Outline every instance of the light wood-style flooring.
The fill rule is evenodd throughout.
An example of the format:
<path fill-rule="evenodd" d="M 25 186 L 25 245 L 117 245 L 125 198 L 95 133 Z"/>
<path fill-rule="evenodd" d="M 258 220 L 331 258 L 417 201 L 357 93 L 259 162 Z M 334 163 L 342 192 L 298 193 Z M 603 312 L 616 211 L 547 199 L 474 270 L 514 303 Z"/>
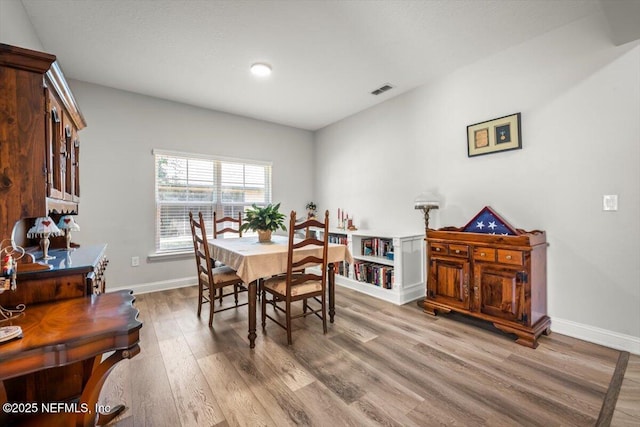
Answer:
<path fill-rule="evenodd" d="M 516 344 L 509 336 L 483 328 L 460 316 L 428 316 L 414 302 L 399 307 L 337 286 L 336 320 L 325 337 L 320 320 L 314 317 L 294 321 L 293 346 L 287 346 L 284 331 L 268 320 L 266 332 L 262 332 L 258 307 L 258 336 L 255 349 L 249 349 L 247 335 L 247 307 L 215 314 L 213 329 L 208 328 L 208 306 L 203 309 L 202 319 L 196 316 L 197 287 L 138 295 L 136 301 L 144 325 L 141 331 L 141 354 L 120 363 L 108 379 L 101 396 L 101 404 L 125 403 L 128 408 L 112 425 L 123 426 L 379 426 L 483 425 L 490 426 L 595 426 L 621 352 L 554 333 L 542 337 L 536 351 Z M 640 425 L 640 356 L 631 356 L 611 425 Z"/>

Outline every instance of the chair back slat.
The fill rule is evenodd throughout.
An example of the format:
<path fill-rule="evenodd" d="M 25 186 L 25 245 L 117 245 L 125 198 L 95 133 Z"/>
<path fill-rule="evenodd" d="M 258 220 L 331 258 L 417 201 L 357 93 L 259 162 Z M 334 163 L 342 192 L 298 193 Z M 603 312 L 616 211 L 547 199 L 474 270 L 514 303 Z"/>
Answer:
<path fill-rule="evenodd" d="M 218 218 L 216 213 L 214 210 L 213 217 L 213 237 L 214 239 L 221 235 L 225 233 L 233 233 L 238 234 L 238 237 L 242 237 L 242 232 L 241 228 L 242 224 L 242 213 L 238 211 L 237 217 L 223 216 L 225 217 Z M 228 225 L 229 222 L 232 225 Z"/>
<path fill-rule="evenodd" d="M 321 264 L 323 260 L 323 258 L 310 255 L 306 257 L 297 261 L 293 262 L 292 263 L 293 268 L 295 269 L 307 264 L 312 265 L 310 264 L 316 265 Z"/>

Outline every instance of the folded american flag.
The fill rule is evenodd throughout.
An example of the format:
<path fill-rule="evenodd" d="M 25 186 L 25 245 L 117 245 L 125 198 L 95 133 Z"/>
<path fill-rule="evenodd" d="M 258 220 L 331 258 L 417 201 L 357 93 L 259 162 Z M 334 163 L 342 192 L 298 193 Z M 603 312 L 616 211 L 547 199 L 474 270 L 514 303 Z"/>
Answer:
<path fill-rule="evenodd" d="M 518 235 L 519 233 L 495 212 L 490 207 L 486 206 L 468 223 L 464 226 L 463 231 L 468 232 L 502 235 Z"/>

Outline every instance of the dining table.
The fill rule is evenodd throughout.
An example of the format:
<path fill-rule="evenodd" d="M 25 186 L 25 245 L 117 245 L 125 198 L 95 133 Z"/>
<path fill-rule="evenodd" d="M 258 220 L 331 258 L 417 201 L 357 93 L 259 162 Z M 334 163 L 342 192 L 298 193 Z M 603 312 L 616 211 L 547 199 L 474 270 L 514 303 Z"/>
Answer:
<path fill-rule="evenodd" d="M 255 347 L 256 331 L 257 284 L 259 280 L 286 273 L 287 268 L 289 236 L 273 235 L 270 242 L 259 242 L 257 236 L 247 236 L 239 238 L 219 238 L 209 240 L 210 257 L 233 269 L 248 287 L 248 337 L 251 349 Z M 328 285 L 329 319 L 333 324 L 335 313 L 335 264 L 344 261 L 351 263 L 353 259 L 346 245 L 340 244 L 328 243 Z M 297 250 L 295 255 L 302 256 L 315 255 L 320 257 L 322 249 L 320 246 L 308 246 Z"/>

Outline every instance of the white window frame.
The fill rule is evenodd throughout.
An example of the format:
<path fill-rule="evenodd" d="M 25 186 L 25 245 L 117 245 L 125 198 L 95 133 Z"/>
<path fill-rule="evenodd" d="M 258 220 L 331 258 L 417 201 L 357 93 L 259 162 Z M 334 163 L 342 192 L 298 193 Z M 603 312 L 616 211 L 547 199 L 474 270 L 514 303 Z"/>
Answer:
<path fill-rule="evenodd" d="M 188 214 L 190 210 L 195 215 L 202 210 L 205 220 L 205 226 L 210 237 L 213 230 L 212 224 L 213 210 L 220 216 L 237 215 L 238 211 L 243 212 L 254 203 L 261 207 L 272 202 L 272 163 L 263 161 L 225 157 L 165 150 L 155 149 L 152 152 L 154 159 L 154 197 L 156 205 L 155 226 L 155 253 L 161 255 L 176 253 L 185 253 L 193 250 Z M 203 189 L 203 184 L 196 185 L 190 183 L 190 173 L 187 166 L 186 176 L 182 175 L 182 185 L 176 185 L 174 180 L 174 188 L 183 190 L 185 194 L 185 200 L 168 200 L 160 196 L 162 192 L 159 177 L 159 158 L 169 158 L 186 161 L 189 166 L 189 160 L 212 162 L 212 200 L 187 200 L 190 194 L 194 193 L 194 189 Z M 247 184 L 247 166 L 251 168 L 264 168 L 264 183 L 257 184 L 258 193 L 263 192 L 261 200 L 249 197 L 247 192 L 252 186 Z M 224 165 L 236 168 L 242 164 L 242 183 L 238 182 L 235 190 L 229 191 L 229 184 L 223 187 L 223 181 L 222 170 Z M 175 237 L 169 237 L 168 232 L 163 230 L 163 217 L 166 223 L 178 224 L 172 228 Z M 243 201 L 236 201 L 224 200 L 229 194 L 242 194 Z M 166 214 L 167 207 L 182 208 L 183 212 Z M 164 194 L 170 194 L 169 190 Z"/>

